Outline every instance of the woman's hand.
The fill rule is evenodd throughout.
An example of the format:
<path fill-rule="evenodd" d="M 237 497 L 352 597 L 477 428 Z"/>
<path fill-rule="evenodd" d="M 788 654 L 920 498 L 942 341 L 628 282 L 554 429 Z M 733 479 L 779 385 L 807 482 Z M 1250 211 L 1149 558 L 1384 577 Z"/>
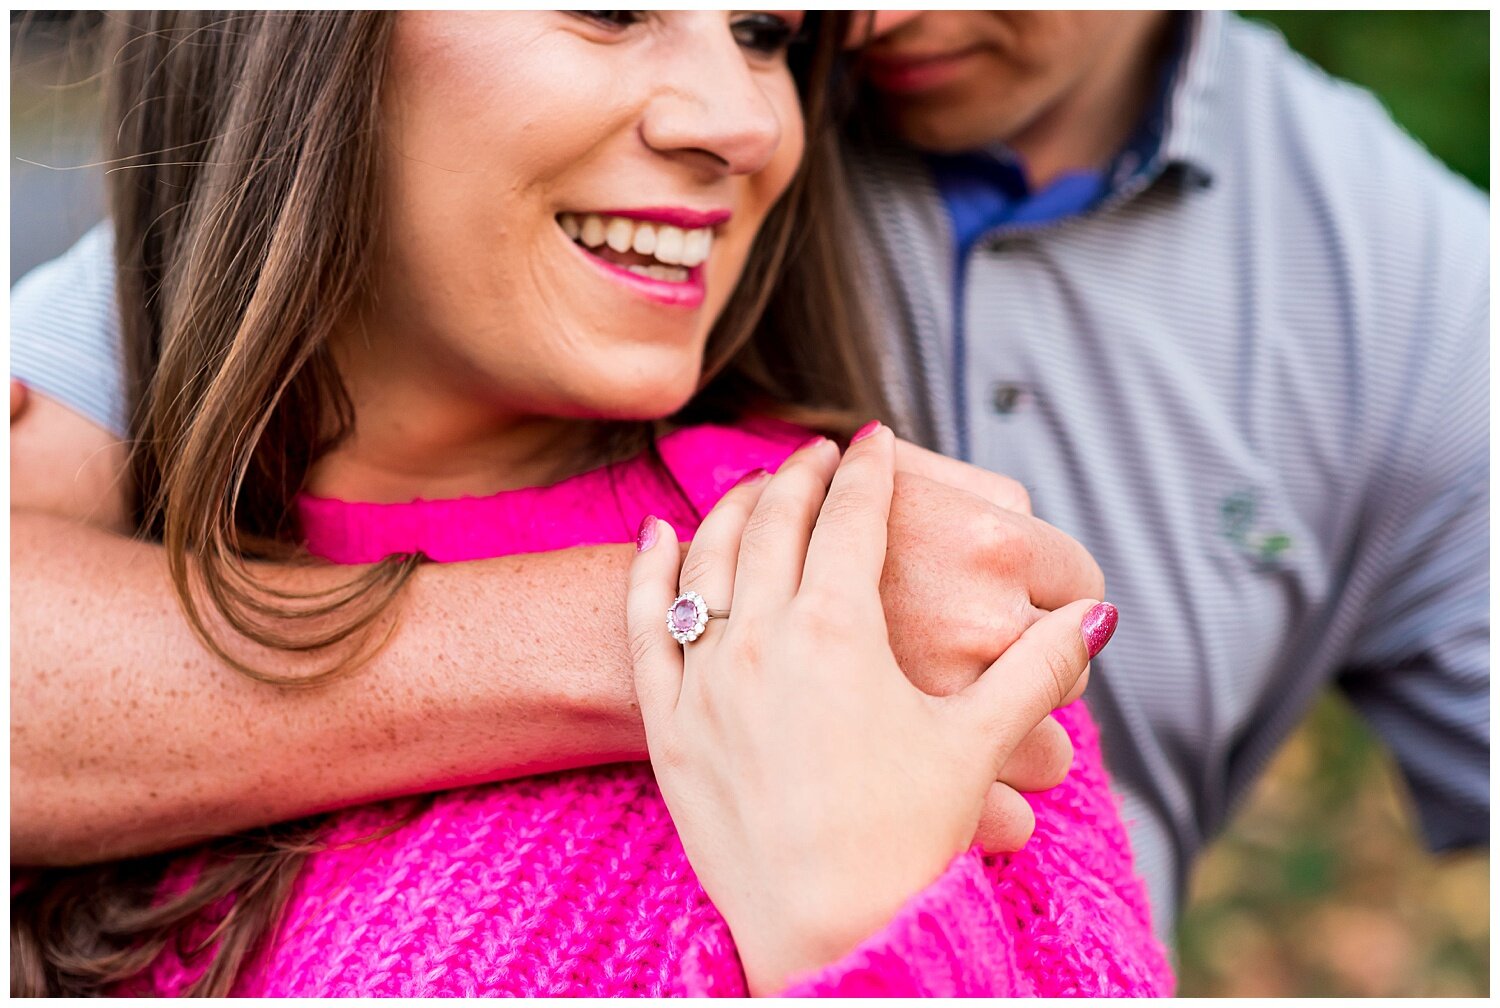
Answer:
<path fill-rule="evenodd" d="M 676 535 L 666 523 L 648 518 L 632 573 L 628 607 L 638 692 L 653 766 L 690 861 L 735 936 L 752 993 L 774 993 L 792 976 L 838 958 L 880 927 L 971 844 L 986 792 L 1017 743 L 1073 693 L 1090 657 L 1079 624 L 1095 603 L 1077 602 L 1041 619 L 972 685 L 947 697 L 930 696 L 911 684 L 892 654 L 879 593 L 894 475 L 894 437 L 881 427 L 851 446 L 841 465 L 832 442 L 817 441 L 796 452 L 774 477 L 747 480 L 728 493 L 703 523 L 679 571 Z M 732 616 L 710 621 L 702 637 L 682 649 L 669 636 L 663 617 L 680 584 Z"/>

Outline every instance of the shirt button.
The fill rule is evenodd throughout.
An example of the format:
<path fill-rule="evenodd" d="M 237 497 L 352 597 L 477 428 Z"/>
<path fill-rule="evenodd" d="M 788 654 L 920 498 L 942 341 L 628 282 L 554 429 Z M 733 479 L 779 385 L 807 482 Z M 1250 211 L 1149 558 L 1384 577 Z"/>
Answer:
<path fill-rule="evenodd" d="M 1001 382 L 992 385 L 990 401 L 993 411 L 998 415 L 1004 416 L 1012 414 L 1027 402 L 1030 398 L 1030 392 L 1024 385 L 1010 382 Z"/>

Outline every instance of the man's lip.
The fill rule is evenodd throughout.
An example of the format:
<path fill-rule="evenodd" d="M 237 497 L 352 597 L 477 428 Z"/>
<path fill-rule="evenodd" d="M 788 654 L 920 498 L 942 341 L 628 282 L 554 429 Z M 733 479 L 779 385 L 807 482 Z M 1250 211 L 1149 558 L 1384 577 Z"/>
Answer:
<path fill-rule="evenodd" d="M 719 226 L 727 222 L 732 215 L 728 209 L 699 210 L 680 207 L 645 207 L 643 208 L 572 211 L 578 218 L 590 214 L 631 219 L 663 224 L 689 230 Z"/>
<path fill-rule="evenodd" d="M 965 49 L 926 55 L 917 54 L 897 56 L 866 54 L 863 66 L 872 85 L 880 92 L 911 93 L 932 89 L 948 82 L 958 73 L 962 62 L 979 51 L 979 47 L 970 47 Z"/>

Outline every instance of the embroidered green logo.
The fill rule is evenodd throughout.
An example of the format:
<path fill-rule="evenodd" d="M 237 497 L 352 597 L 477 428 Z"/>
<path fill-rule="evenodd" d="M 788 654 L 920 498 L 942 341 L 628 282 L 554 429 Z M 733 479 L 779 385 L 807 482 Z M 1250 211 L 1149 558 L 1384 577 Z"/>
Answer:
<path fill-rule="evenodd" d="M 1257 506 L 1254 492 L 1242 491 L 1226 498 L 1221 505 L 1221 535 L 1260 563 L 1271 564 L 1281 558 L 1292 547 L 1292 538 L 1282 531 L 1256 531 L 1255 524 Z"/>

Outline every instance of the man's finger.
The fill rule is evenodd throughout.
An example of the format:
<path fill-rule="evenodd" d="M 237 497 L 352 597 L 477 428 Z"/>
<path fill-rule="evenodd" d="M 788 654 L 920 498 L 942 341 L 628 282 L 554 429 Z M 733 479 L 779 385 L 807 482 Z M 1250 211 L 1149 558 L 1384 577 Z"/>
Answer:
<path fill-rule="evenodd" d="M 630 568 L 626 607 L 627 627 L 637 696 L 649 739 L 652 727 L 666 719 L 675 707 L 680 692 L 683 672 L 683 655 L 681 647 L 671 636 L 666 623 L 667 611 L 676 595 L 681 562 L 677 536 L 669 523 L 648 515 L 643 523 L 637 542 L 638 552 Z"/>
<path fill-rule="evenodd" d="M 1097 654 L 1114 630 L 1114 608 L 1092 600 L 1081 600 L 1043 616 L 997 659 L 977 681 L 950 699 L 978 719 L 975 724 L 998 754 L 998 766 L 1003 766 L 1019 743 L 1045 718 L 1073 696 L 1093 654 Z"/>
<path fill-rule="evenodd" d="M 12 379 L 10 383 L 10 416 L 12 424 L 25 408 L 27 396 L 27 389 L 20 381 Z"/>
<path fill-rule="evenodd" d="M 1032 514 L 1030 498 L 1025 488 L 1016 480 L 962 461 L 956 460 L 899 438 L 896 444 L 896 466 L 898 470 L 929 479 L 974 494 L 1000 508 L 1028 515 Z"/>
<path fill-rule="evenodd" d="M 1104 576 L 1093 557 L 1077 540 L 1044 521 L 1026 515 L 1012 514 L 1005 517 L 1005 523 L 1015 527 L 1005 535 L 1009 542 L 1007 552 L 1028 576 L 1032 605 L 1044 610 L 1056 610 L 1080 598 L 1096 598 L 1104 593 Z"/>
<path fill-rule="evenodd" d="M 1002 783 L 995 783 L 986 795 L 975 837 L 986 854 L 1010 853 L 1020 850 L 1030 838 L 1035 828 L 1035 815 L 1029 804 L 1021 794 Z"/>
<path fill-rule="evenodd" d="M 1022 792 L 1039 792 L 1053 788 L 1062 782 L 1073 762 L 1074 750 L 1067 732 L 1053 716 L 1047 716 L 1036 726 L 1010 754 L 998 777 L 1000 783 Z"/>
<path fill-rule="evenodd" d="M 1012 559 L 1027 576 L 1032 604 L 1039 608 L 1051 611 L 1081 597 L 1098 597 L 1106 591 L 1102 572 L 1093 558 L 1080 543 L 1054 527 L 1032 516 L 1030 496 L 1022 485 L 1015 480 L 898 439 L 896 460 L 897 470 L 974 494 L 1007 513 L 994 529 L 1001 542 L 991 545 L 1000 553 Z"/>

